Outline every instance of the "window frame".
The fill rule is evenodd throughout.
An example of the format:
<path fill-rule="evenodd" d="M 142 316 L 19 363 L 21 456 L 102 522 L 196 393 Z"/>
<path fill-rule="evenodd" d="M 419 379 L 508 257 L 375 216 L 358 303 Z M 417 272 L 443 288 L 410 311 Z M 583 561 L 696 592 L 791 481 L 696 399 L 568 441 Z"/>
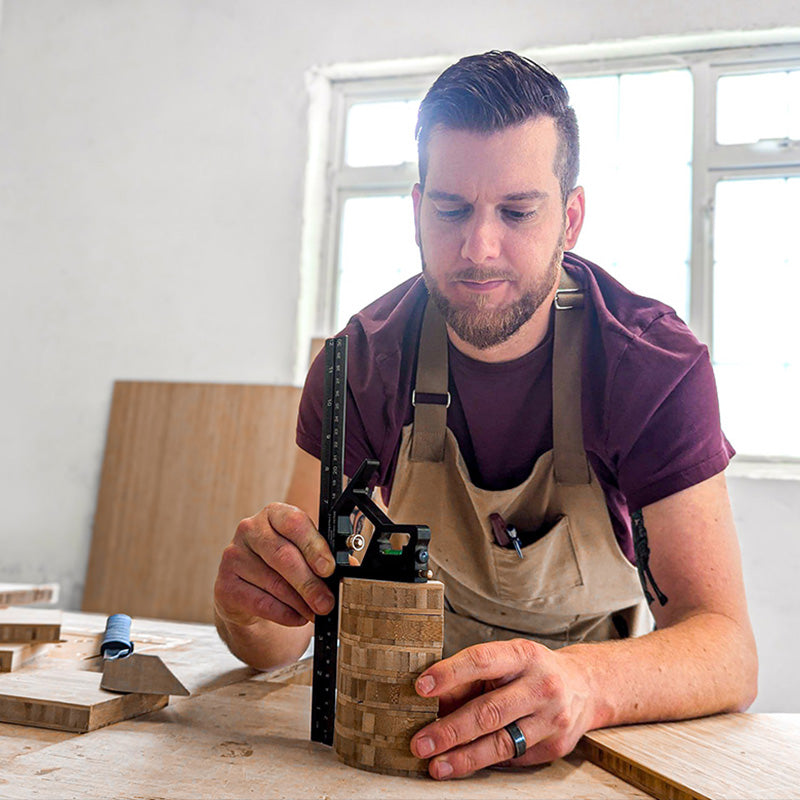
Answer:
<path fill-rule="evenodd" d="M 552 69 L 562 78 L 570 78 L 671 69 L 689 69 L 694 84 L 688 325 L 713 354 L 713 246 L 714 202 L 717 182 L 732 178 L 800 176 L 800 140 L 774 140 L 752 144 L 717 144 L 716 139 L 716 82 L 721 76 L 800 68 L 800 28 L 735 34 L 725 34 L 521 51 Z M 377 167 L 350 167 L 345 162 L 345 127 L 348 109 L 357 102 L 419 98 L 453 58 L 336 66 L 313 71 L 309 77 L 313 110 L 309 130 L 310 152 L 317 151 L 317 182 L 309 182 L 309 172 L 314 173 L 313 157 L 307 170 L 304 230 L 304 251 L 298 331 L 298 375 L 304 374 L 308 362 L 302 344 L 310 337 L 331 335 L 335 322 L 338 258 L 343 205 L 351 197 L 408 194 L 418 178 L 416 162 Z M 800 460 L 755 456 L 738 460 L 758 462 L 761 476 L 765 463 L 795 463 L 795 474 L 800 474 Z M 308 197 L 310 186 L 323 194 Z"/>

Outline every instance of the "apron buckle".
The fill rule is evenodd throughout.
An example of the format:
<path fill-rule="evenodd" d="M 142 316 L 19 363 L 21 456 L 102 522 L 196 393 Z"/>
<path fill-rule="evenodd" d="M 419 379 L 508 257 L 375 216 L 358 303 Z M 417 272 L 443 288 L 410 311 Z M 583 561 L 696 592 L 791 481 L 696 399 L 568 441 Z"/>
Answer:
<path fill-rule="evenodd" d="M 419 392 L 416 389 L 412 391 L 412 406 L 416 407 L 417 403 L 435 405 L 443 405 L 448 409 L 451 401 L 451 396 L 449 390 L 447 393 Z"/>
<path fill-rule="evenodd" d="M 561 310 L 570 310 L 583 307 L 583 290 L 580 288 L 560 288 L 556 291 L 554 303 L 556 309 Z M 560 301 L 560 297 L 567 294 L 573 294 L 578 296 L 568 299 L 563 305 Z"/>

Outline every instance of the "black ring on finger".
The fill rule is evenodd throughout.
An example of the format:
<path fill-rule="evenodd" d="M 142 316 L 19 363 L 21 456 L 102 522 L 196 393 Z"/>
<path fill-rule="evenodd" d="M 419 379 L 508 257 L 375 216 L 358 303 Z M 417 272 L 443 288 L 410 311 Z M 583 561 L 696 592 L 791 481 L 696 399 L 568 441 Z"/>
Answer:
<path fill-rule="evenodd" d="M 505 730 L 509 733 L 514 747 L 514 758 L 518 758 L 526 752 L 527 748 L 527 742 L 525 736 L 515 721 L 504 726 Z"/>

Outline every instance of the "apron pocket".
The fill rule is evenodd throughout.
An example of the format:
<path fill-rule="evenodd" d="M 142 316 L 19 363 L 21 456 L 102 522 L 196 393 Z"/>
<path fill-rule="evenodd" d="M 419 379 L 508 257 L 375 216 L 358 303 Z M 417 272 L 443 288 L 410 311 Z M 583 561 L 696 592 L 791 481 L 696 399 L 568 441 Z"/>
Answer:
<path fill-rule="evenodd" d="M 533 610 L 549 606 L 558 606 L 573 588 L 584 586 L 575 550 L 568 516 L 562 516 L 548 529 L 540 529 L 532 534 L 519 533 L 524 558 L 519 558 L 515 550 L 501 547 L 493 542 L 491 548 L 498 598 L 513 603 L 517 608 Z"/>

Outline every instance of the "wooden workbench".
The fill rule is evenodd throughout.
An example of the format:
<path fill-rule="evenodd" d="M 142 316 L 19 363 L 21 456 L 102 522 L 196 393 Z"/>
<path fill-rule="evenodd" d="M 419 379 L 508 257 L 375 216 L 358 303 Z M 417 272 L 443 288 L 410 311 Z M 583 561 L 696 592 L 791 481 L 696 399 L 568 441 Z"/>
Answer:
<path fill-rule="evenodd" d="M 134 620 L 133 635 L 152 639 L 152 652 L 157 652 L 192 693 L 188 698 L 174 698 L 164 709 L 81 735 L 0 723 L 0 796 L 7 798 L 315 798 L 330 800 L 373 797 L 390 798 L 648 798 L 647 794 L 577 754 L 540 768 L 519 770 L 485 770 L 470 778 L 440 784 L 429 779 L 386 776 L 354 769 L 339 762 L 330 748 L 309 741 L 310 688 L 307 684 L 308 670 L 297 668 L 257 674 L 229 654 L 210 625 Z M 106 620 L 102 615 L 67 613 L 62 626 L 65 645 L 25 669 L 97 669 L 93 651 Z M 780 756 L 796 765 L 798 753 Z M 762 797 L 772 797 L 767 781 Z"/>

